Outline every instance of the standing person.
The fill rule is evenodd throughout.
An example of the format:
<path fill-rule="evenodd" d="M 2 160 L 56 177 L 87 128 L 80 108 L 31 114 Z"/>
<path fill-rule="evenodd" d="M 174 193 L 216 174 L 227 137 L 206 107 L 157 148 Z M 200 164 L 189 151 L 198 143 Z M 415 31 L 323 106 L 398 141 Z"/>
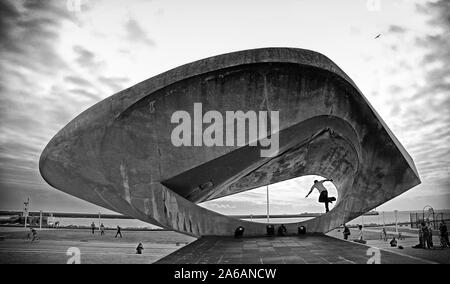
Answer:
<path fill-rule="evenodd" d="M 95 224 L 93 221 L 91 225 L 92 234 L 96 233 L 95 232 Z"/>
<path fill-rule="evenodd" d="M 117 231 L 115 237 L 116 239 L 119 234 L 121 239 L 122 238 L 121 227 L 117 225 Z"/>
<path fill-rule="evenodd" d="M 364 240 L 363 231 L 363 227 L 362 225 L 358 225 L 359 232 L 358 237 L 359 238 L 353 241 L 364 244 L 367 242 Z"/>
<path fill-rule="evenodd" d="M 343 234 L 345 240 L 348 240 L 348 236 L 351 234 L 349 228 L 345 225 L 347 224 L 343 224 L 344 227 Z"/>
<path fill-rule="evenodd" d="M 102 222 L 100 226 L 100 231 L 102 237 L 105 233 L 105 228 Z"/>
<path fill-rule="evenodd" d="M 422 234 L 423 238 L 423 248 L 427 248 L 430 249 L 431 247 L 429 241 L 429 231 L 427 226 L 425 222 L 422 222 L 421 225 Z"/>
<path fill-rule="evenodd" d="M 450 247 L 450 243 L 449 240 L 447 227 L 444 221 L 442 220 L 439 227 L 440 235 L 441 246 L 444 248 L 446 247 Z"/>
<path fill-rule="evenodd" d="M 428 220 L 427 224 L 428 232 L 428 237 L 429 247 L 433 248 L 433 242 L 432 238 L 433 234 L 432 229 L 432 225 L 430 221 Z"/>
<path fill-rule="evenodd" d="M 423 226 L 421 222 L 419 225 L 418 231 L 419 237 L 419 244 L 418 244 L 412 247 L 415 248 L 425 248 L 424 236 L 423 231 Z"/>
<path fill-rule="evenodd" d="M 328 197 L 328 192 L 326 188 L 324 187 L 323 183 L 328 181 L 332 182 L 334 180 L 330 179 L 326 179 L 321 181 L 315 180 L 314 183 L 309 192 L 306 196 L 305 198 L 306 198 L 311 194 L 314 189 L 317 189 L 319 192 L 320 193 L 318 202 L 323 203 L 325 204 L 325 208 L 326 212 L 329 212 L 329 208 L 328 204 L 331 203 L 337 199 L 334 197 Z"/>
<path fill-rule="evenodd" d="M 387 241 L 387 233 L 385 227 L 383 227 L 382 232 L 382 237 L 384 241 Z"/>

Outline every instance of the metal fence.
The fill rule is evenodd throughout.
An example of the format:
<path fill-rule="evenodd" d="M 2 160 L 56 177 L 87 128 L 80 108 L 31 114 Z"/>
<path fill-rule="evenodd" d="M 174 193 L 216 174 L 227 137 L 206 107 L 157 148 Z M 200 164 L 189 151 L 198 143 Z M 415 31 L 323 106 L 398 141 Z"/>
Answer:
<path fill-rule="evenodd" d="M 410 224 L 411 228 L 419 228 L 420 224 L 424 222 L 431 225 L 434 230 L 438 230 L 439 229 L 439 225 L 441 221 L 449 221 L 450 219 L 450 213 L 445 213 L 439 212 L 441 213 L 429 212 L 424 212 L 420 213 L 410 213 Z"/>

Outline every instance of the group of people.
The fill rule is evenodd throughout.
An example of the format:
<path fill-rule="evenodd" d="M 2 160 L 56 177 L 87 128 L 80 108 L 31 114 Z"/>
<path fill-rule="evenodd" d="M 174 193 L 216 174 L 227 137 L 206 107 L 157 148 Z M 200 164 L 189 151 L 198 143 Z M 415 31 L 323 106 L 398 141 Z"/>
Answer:
<path fill-rule="evenodd" d="M 142 242 L 140 242 L 136 248 L 136 254 L 142 254 L 144 249 Z M 115 238 L 117 238 L 119 236 L 121 238 L 123 237 L 121 231 L 122 228 L 121 227 L 117 225 L 117 229 L 116 231 Z M 103 223 L 101 223 L 100 228 L 100 234 L 103 236 L 105 233 L 105 227 Z M 94 234 L 96 229 L 95 224 L 93 221 L 91 225 L 92 234 Z"/>
<path fill-rule="evenodd" d="M 368 243 L 364 239 L 363 225 L 358 225 L 358 236 L 357 238 L 352 241 L 364 244 Z M 347 224 L 343 224 L 343 236 L 345 240 L 348 240 L 348 238 L 351 234 L 350 229 L 345 225 Z M 381 232 L 380 240 L 381 239 L 382 239 L 387 242 L 387 233 L 385 228 L 383 228 Z M 398 242 L 395 236 L 394 236 L 392 240 L 390 242 L 390 246 L 393 247 L 397 247 Z M 401 239 L 401 234 L 399 234 L 399 239 Z M 399 246 L 399 248 L 404 248 L 400 246 Z"/>
<path fill-rule="evenodd" d="M 419 244 L 415 245 L 413 248 L 433 249 L 434 246 L 432 236 L 433 238 L 433 229 L 430 222 L 426 222 L 422 221 L 420 224 L 419 229 Z M 439 226 L 439 235 L 441 246 L 442 248 L 446 248 L 450 247 L 450 243 L 449 240 L 447 227 L 444 221 L 442 220 Z"/>
<path fill-rule="evenodd" d="M 142 254 L 144 249 L 142 242 L 140 242 L 136 248 L 136 254 Z M 115 237 L 116 239 L 119 235 L 120 238 L 124 237 L 122 235 L 121 229 L 122 229 L 121 227 L 117 225 L 117 227 Z M 101 223 L 100 228 L 100 234 L 103 236 L 105 233 L 105 227 L 103 223 Z M 94 234 L 96 229 L 95 224 L 93 221 L 91 225 L 92 234 Z"/>
<path fill-rule="evenodd" d="M 119 235 L 121 239 L 123 237 L 121 231 L 121 227 L 117 225 L 117 228 L 115 237 L 116 239 Z M 106 229 L 103 223 L 102 222 L 99 228 L 100 228 L 100 234 L 101 236 L 105 235 L 105 229 Z M 95 231 L 96 227 L 94 222 L 92 222 L 91 227 L 92 234 L 95 234 Z"/>
<path fill-rule="evenodd" d="M 354 242 L 362 243 L 365 244 L 366 242 L 364 239 L 363 227 L 362 225 L 358 225 L 358 238 L 353 240 L 355 241 Z M 343 227 L 343 236 L 345 240 L 348 240 L 348 238 L 351 234 L 350 230 L 346 224 L 344 222 Z"/>

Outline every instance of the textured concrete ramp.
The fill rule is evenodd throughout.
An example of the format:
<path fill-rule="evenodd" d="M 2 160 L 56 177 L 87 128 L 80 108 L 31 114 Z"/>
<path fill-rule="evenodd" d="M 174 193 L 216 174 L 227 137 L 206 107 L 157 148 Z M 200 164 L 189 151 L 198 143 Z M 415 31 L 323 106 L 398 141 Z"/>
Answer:
<path fill-rule="evenodd" d="M 204 237 L 157 261 L 156 264 L 366 264 L 373 255 L 373 251 L 368 251 L 371 247 L 320 235 L 304 235 L 302 236 L 295 236 L 272 238 L 246 238 L 238 239 L 219 237 Z M 424 264 L 429 263 L 428 261 L 397 254 L 392 252 L 380 251 L 380 264 Z"/>

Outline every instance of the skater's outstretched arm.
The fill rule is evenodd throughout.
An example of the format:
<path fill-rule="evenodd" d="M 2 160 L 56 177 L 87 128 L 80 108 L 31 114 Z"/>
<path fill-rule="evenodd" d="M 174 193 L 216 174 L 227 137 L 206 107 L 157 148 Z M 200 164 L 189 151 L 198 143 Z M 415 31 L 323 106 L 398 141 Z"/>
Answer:
<path fill-rule="evenodd" d="M 305 198 L 307 198 L 312 192 L 314 188 L 314 185 L 313 185 L 310 190 L 308 194 L 307 194 Z"/>

